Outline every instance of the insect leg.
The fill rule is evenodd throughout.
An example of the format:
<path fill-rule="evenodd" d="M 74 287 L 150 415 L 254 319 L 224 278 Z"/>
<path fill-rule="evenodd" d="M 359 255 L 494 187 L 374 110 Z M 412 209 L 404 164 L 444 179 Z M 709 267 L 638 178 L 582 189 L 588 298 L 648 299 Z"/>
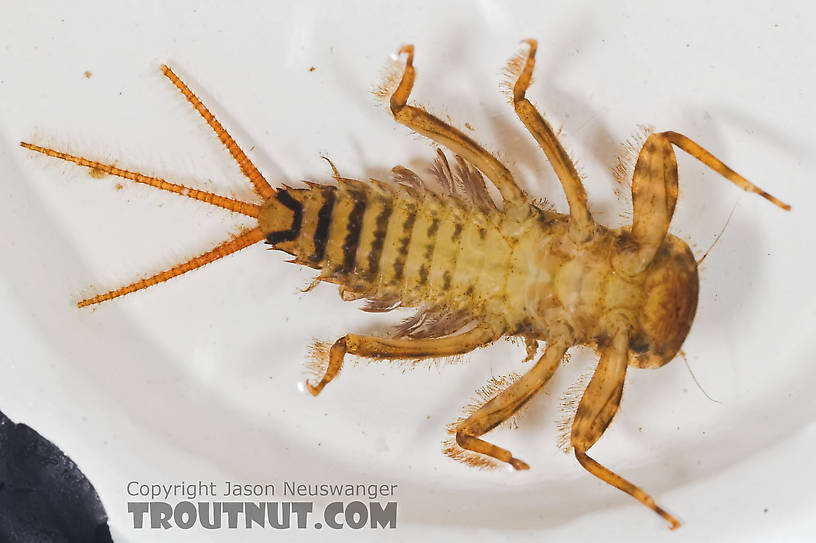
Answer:
<path fill-rule="evenodd" d="M 467 332 L 448 337 L 429 339 L 388 339 L 350 334 L 343 336 L 333 344 L 329 352 L 329 364 L 324 375 L 317 384 L 313 385 L 307 381 L 306 385 L 311 394 L 318 395 L 325 386 L 336 377 L 342 368 L 344 356 L 348 354 L 377 359 L 412 359 L 440 357 L 466 353 L 492 342 L 501 336 L 501 332 L 486 324 L 482 324 Z"/>
<path fill-rule="evenodd" d="M 513 87 L 512 98 L 516 113 L 543 150 L 562 185 L 570 208 L 570 217 L 577 237 L 583 240 L 588 239 L 594 231 L 595 224 L 587 205 L 587 194 L 579 175 L 571 159 L 559 141 L 551 126 L 529 101 L 525 96 L 526 91 L 531 83 L 537 47 L 537 40 L 528 39 L 523 41 L 529 45 L 529 51 L 520 73 Z"/>
<path fill-rule="evenodd" d="M 678 193 L 678 176 L 676 158 L 672 145 L 679 147 L 746 191 L 758 194 L 783 209 L 789 210 L 790 206 L 749 182 L 696 143 L 685 136 L 669 131 L 650 135 L 640 150 L 633 175 L 632 191 L 633 197 L 633 224 L 631 232 L 631 246 L 619 254 L 615 267 L 629 275 L 638 274 L 649 264 L 664 241 L 675 206 Z"/>
<path fill-rule="evenodd" d="M 252 183 L 257 193 L 265 200 L 273 196 L 275 191 L 222 125 L 201 101 L 173 71 L 167 65 L 162 65 L 161 68 L 164 75 L 169 78 L 172 82 L 188 101 L 199 113 L 213 130 L 220 140 L 225 146 L 239 166 L 242 172 Z"/>
<path fill-rule="evenodd" d="M 524 200 L 524 193 L 517 185 L 508 169 L 471 138 L 420 108 L 406 104 L 414 83 L 415 71 L 412 63 L 414 51 L 413 45 L 406 45 L 399 51 L 406 54 L 406 64 L 400 83 L 390 99 L 390 107 L 395 120 L 404 125 L 438 143 L 445 146 L 468 161 L 484 173 L 498 189 L 504 200 L 520 202 Z"/>
<path fill-rule="evenodd" d="M 625 329 L 621 329 L 613 336 L 612 343 L 603 349 L 598 366 L 580 401 L 572 426 L 570 440 L 577 460 L 587 471 L 607 483 L 627 493 L 668 521 L 672 530 L 680 526 L 679 521 L 655 503 L 654 499 L 640 488 L 603 466 L 587 455 L 587 451 L 601 436 L 618 410 L 620 403 L 628 360 L 628 334 Z"/>
<path fill-rule="evenodd" d="M 674 145 L 680 148 L 747 192 L 756 193 L 784 210 L 790 210 L 790 205 L 781 201 L 748 181 L 727 166 L 717 158 L 688 137 L 673 131 L 667 131 L 657 135 L 663 137 Z"/>
<path fill-rule="evenodd" d="M 651 134 L 644 143 L 639 153 L 633 176 L 632 189 L 633 211 L 633 225 L 630 233 L 631 244 L 615 256 L 614 262 L 617 269 L 630 276 L 642 272 L 652 260 L 665 239 L 674 210 L 678 194 L 678 174 L 675 154 L 670 142 L 660 134 Z"/>
<path fill-rule="evenodd" d="M 510 464 L 517 470 L 525 470 L 530 468 L 525 462 L 513 457 L 509 451 L 478 438 L 509 418 L 529 400 L 553 376 L 569 345 L 566 341 L 549 344 L 534 367 L 509 387 L 490 400 L 456 427 L 456 443 L 462 448 L 489 456 Z"/>

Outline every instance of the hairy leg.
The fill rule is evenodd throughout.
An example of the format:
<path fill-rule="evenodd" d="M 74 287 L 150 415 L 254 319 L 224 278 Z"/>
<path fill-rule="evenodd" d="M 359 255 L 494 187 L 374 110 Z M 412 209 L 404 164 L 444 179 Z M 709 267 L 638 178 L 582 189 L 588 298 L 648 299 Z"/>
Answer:
<path fill-rule="evenodd" d="M 537 46 L 536 40 L 528 39 L 523 41 L 529 45 L 529 52 L 513 89 L 513 103 L 516 113 L 543 150 L 561 183 L 569 205 L 571 220 L 576 237 L 581 240 L 589 239 L 594 231 L 595 224 L 587 205 L 587 194 L 576 169 L 567 153 L 558 140 L 551 126 L 524 95 L 531 82 Z"/>
<path fill-rule="evenodd" d="M 352 334 L 347 334 L 336 341 L 329 351 L 329 363 L 324 375 L 317 384 L 313 385 L 307 381 L 306 385 L 311 394 L 318 395 L 326 385 L 336 377 L 342 368 L 344 356 L 348 354 L 377 359 L 413 359 L 441 357 L 466 353 L 496 340 L 501 336 L 501 332 L 486 324 L 482 324 L 469 331 L 457 335 L 432 339 L 388 339 Z"/>
<path fill-rule="evenodd" d="M 446 147 L 472 164 L 484 173 L 498 189 L 506 202 L 523 202 L 525 198 L 523 191 L 518 187 L 508 169 L 471 138 L 418 107 L 407 105 L 407 101 L 412 89 L 415 77 L 413 63 L 414 45 L 406 45 L 399 52 L 406 55 L 406 64 L 400 83 L 390 99 L 390 107 L 395 120 L 417 132 Z"/>
<path fill-rule="evenodd" d="M 632 243 L 617 255 L 615 263 L 617 269 L 630 276 L 640 273 L 648 266 L 663 243 L 667 234 L 678 196 L 678 172 L 675 154 L 670 142 L 660 134 L 651 134 L 644 143 L 639 153 L 634 171 L 632 184 L 633 222 L 630 234 Z"/>
<path fill-rule="evenodd" d="M 628 275 L 636 275 L 647 267 L 663 243 L 673 214 L 678 194 L 678 170 L 673 145 L 684 150 L 744 190 L 757 194 L 788 211 L 790 206 L 757 187 L 735 172 L 710 153 L 688 138 L 675 132 L 663 132 L 650 135 L 642 146 L 635 166 L 632 185 L 633 205 L 633 224 L 631 232 L 631 246 L 622 252 L 616 262 L 616 268 Z"/>
<path fill-rule="evenodd" d="M 720 160 L 698 144 L 684 135 L 671 131 L 667 131 L 659 134 L 673 144 L 700 161 L 745 191 L 757 194 L 781 208 L 786 210 L 790 210 L 790 205 L 781 201 L 748 181 L 740 175 L 727 166 Z"/>
<path fill-rule="evenodd" d="M 569 341 L 563 340 L 548 345 L 540 358 L 530 370 L 509 387 L 495 396 L 466 419 L 456 426 L 456 443 L 462 448 L 489 456 L 510 464 L 517 470 L 526 470 L 530 467 L 523 461 L 512 456 L 511 452 L 479 438 L 512 416 L 539 390 L 545 385 L 555 372 L 569 345 Z"/>
<path fill-rule="evenodd" d="M 672 530 L 680 526 L 679 521 L 656 504 L 653 498 L 640 488 L 603 466 L 587 455 L 587 451 L 602 435 L 615 415 L 620 404 L 628 360 L 628 345 L 629 337 L 626 329 L 622 327 L 613 335 L 611 343 L 603 349 L 599 363 L 592 378 L 581 399 L 573 422 L 570 439 L 577 460 L 587 471 L 607 483 L 627 493 L 668 521 Z"/>

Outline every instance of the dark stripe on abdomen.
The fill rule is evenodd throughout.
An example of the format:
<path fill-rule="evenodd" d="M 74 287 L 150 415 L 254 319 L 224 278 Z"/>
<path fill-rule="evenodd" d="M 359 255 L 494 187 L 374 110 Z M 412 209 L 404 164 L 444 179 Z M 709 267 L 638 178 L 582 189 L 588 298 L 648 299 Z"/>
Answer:
<path fill-rule="evenodd" d="M 434 217 L 431 224 L 428 229 L 427 233 L 428 243 L 426 244 L 423 256 L 423 261 L 419 270 L 419 286 L 425 286 L 428 282 L 429 273 L 436 242 L 436 237 L 439 227 L 439 221 L 438 217 Z"/>
<path fill-rule="evenodd" d="M 374 236 L 368 257 L 368 270 L 365 279 L 371 281 L 376 277 L 379 271 L 381 258 L 388 226 L 392 211 L 392 206 L 390 200 L 386 200 L 383 207 L 376 220 Z"/>
<path fill-rule="evenodd" d="M 316 265 L 321 264 L 325 257 L 330 225 L 335 201 L 335 189 L 331 186 L 323 190 L 324 203 L 318 212 L 317 223 L 313 238 L 314 246 L 314 252 L 310 258 L 312 263 Z"/>
<path fill-rule="evenodd" d="M 292 241 L 296 239 L 300 231 L 303 217 L 303 207 L 301 203 L 295 199 L 285 190 L 280 190 L 275 194 L 278 201 L 293 212 L 292 224 L 288 230 L 278 231 L 272 232 L 267 235 L 267 241 L 271 244 L 275 244 L 287 241 Z"/>
<path fill-rule="evenodd" d="M 404 236 L 399 239 L 399 247 L 397 257 L 394 263 L 394 276 L 393 281 L 395 285 L 404 279 L 404 270 L 408 249 L 411 239 L 416 218 L 417 209 L 412 209 L 402 226 Z"/>
<path fill-rule="evenodd" d="M 343 265 L 338 271 L 342 274 L 348 274 L 355 270 L 355 266 L 356 254 L 359 242 L 364 214 L 366 206 L 366 194 L 362 192 L 354 193 L 355 204 L 348 218 L 347 225 L 347 233 L 343 245 Z"/>

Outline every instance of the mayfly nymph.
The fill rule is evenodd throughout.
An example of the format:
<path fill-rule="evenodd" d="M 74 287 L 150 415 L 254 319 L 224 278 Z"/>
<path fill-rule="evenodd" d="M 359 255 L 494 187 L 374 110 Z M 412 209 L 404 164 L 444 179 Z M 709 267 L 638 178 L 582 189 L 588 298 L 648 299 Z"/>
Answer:
<path fill-rule="evenodd" d="M 582 396 L 569 429 L 568 442 L 580 464 L 593 475 L 627 493 L 666 519 L 674 529 L 680 523 L 642 490 L 588 456 L 588 450 L 599 439 L 619 409 L 627 367 L 658 368 L 676 357 L 688 333 L 696 311 L 698 293 L 697 261 L 686 243 L 668 232 L 678 194 L 678 172 L 673 146 L 683 150 L 744 190 L 758 194 L 785 210 L 791 207 L 753 185 L 689 138 L 671 131 L 650 134 L 640 148 L 632 176 L 633 223 L 613 230 L 597 223 L 590 212 L 580 175 L 549 124 L 525 97 L 532 76 L 537 43 L 526 39 L 527 49 L 508 63 L 509 87 L 515 112 L 545 153 L 563 187 L 570 209 L 566 216 L 536 203 L 521 190 L 508 169 L 474 140 L 419 107 L 407 104 L 415 78 L 411 44 L 399 50 L 405 66 L 381 91 L 395 120 L 455 153 L 453 163 L 439 150 L 433 169 L 439 187 L 432 191 L 413 171 L 397 166 L 389 182 L 343 178 L 332 165 L 335 185 L 307 183 L 305 188 L 273 188 L 211 113 L 167 65 L 161 69 L 216 133 L 262 200 L 259 204 L 228 198 L 25 142 L 22 147 L 102 172 L 169 191 L 257 219 L 257 226 L 193 259 L 123 287 L 78 302 L 79 307 L 96 304 L 161 283 L 261 241 L 293 256 L 293 262 L 319 270 L 316 280 L 338 284 L 343 300 L 366 299 L 364 310 L 385 312 L 400 306 L 418 308 L 415 316 L 386 338 L 350 333 L 314 352 L 326 358 L 321 378 L 305 385 L 314 396 L 339 374 L 346 354 L 375 359 L 412 360 L 460 355 L 509 335 L 524 339 L 530 360 L 537 355 L 538 340 L 547 344 L 534 366 L 521 376 L 494 383 L 483 403 L 474 406 L 449 428 L 453 437 L 444 448 L 451 457 L 479 466 L 499 460 L 520 471 L 530 467 L 508 451 L 479 437 L 512 417 L 552 376 L 572 345 L 588 345 L 599 354 L 599 363 Z M 487 190 L 483 175 L 499 190 L 502 202 L 498 207 Z"/>

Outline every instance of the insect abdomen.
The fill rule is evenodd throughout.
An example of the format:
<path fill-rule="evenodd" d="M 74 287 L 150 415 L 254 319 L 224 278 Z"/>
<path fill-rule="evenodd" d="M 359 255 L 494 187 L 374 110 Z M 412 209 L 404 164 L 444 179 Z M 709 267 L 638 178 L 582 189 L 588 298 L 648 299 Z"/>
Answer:
<path fill-rule="evenodd" d="M 311 184 L 309 189 L 283 189 L 265 205 L 259 220 L 273 246 L 294 255 L 296 262 L 321 270 L 320 279 L 339 284 L 354 297 L 399 301 L 403 306 L 412 306 L 424 301 L 462 306 L 503 292 L 510 255 L 510 247 L 484 213 L 459 201 L 429 192 L 423 195 L 382 183 L 365 184 L 357 181 L 341 180 L 339 188 Z M 274 220 L 267 215 L 281 215 Z M 272 224 L 276 230 L 268 232 Z"/>
<path fill-rule="evenodd" d="M 313 184 L 307 189 L 289 189 L 278 193 L 264 208 L 259 219 L 262 226 L 274 224 L 275 230 L 267 233 L 267 240 L 276 248 L 295 255 L 295 262 L 321 270 L 320 276 L 322 280 L 338 283 L 350 291 L 367 296 L 374 296 L 382 290 L 395 297 L 404 278 L 405 251 L 410 241 L 416 205 L 412 199 L 404 200 L 384 185 L 377 188 L 352 180 L 340 180 L 340 188 Z M 292 200 L 298 203 L 302 217 L 297 236 L 291 237 L 295 216 L 286 209 Z M 274 214 L 283 214 L 287 219 L 271 219 Z"/>

